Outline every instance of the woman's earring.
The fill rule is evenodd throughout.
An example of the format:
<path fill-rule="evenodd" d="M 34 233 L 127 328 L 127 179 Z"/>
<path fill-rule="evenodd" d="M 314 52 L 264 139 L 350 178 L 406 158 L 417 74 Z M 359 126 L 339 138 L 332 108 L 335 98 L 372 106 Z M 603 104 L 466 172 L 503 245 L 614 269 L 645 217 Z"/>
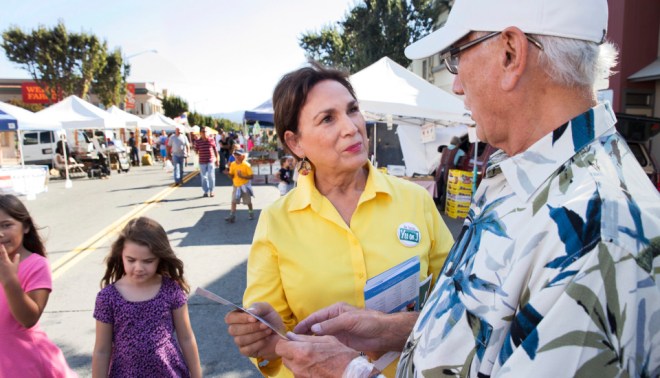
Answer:
<path fill-rule="evenodd" d="M 298 171 L 300 175 L 306 176 L 312 171 L 312 167 L 310 161 L 305 157 L 303 157 L 303 158 L 299 163 Z"/>

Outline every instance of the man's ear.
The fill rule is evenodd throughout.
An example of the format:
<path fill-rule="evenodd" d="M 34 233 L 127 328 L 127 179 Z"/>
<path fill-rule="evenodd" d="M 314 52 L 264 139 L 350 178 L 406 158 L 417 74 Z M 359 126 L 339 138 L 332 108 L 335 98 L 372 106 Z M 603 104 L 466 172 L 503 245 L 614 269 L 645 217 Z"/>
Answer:
<path fill-rule="evenodd" d="M 500 38 L 504 47 L 504 53 L 500 56 L 503 73 L 501 81 L 501 88 L 506 91 L 513 90 L 519 82 L 527 67 L 529 48 L 529 44 L 526 36 L 521 30 L 516 27 L 510 27 L 501 32 Z"/>
<path fill-rule="evenodd" d="M 296 156 L 303 157 L 305 156 L 304 151 L 299 142 L 299 138 L 296 134 L 289 130 L 284 132 L 284 139 L 287 146 Z"/>

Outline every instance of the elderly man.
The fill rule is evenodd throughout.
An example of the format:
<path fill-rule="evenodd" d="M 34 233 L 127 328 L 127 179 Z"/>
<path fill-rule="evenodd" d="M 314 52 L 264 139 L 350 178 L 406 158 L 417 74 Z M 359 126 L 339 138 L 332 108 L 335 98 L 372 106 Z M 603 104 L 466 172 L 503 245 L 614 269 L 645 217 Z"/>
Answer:
<path fill-rule="evenodd" d="M 317 312 L 301 322 L 290 336 L 294 341 L 279 341 L 275 351 L 297 376 L 371 377 L 379 372 L 359 351 L 373 357 L 387 351 L 403 351 L 396 376 L 517 376 L 658 376 L 660 372 L 660 197 L 615 128 L 616 120 L 609 103 L 598 104 L 594 91 L 595 80 L 608 74 L 616 55 L 612 46 L 604 42 L 607 24 L 607 0 L 457 0 L 445 26 L 406 49 L 408 58 L 419 59 L 439 53 L 449 71 L 455 75 L 453 90 L 464 97 L 476 123 L 479 138 L 500 149 L 490 160 L 489 169 L 476 193 L 460 237 L 453 248 L 420 315 L 413 313 L 382 314 L 338 304 Z M 253 304 L 253 308 L 265 317 L 273 314 L 266 304 Z M 255 321 L 255 329 L 271 332 Z"/>
<path fill-rule="evenodd" d="M 175 185 L 182 185 L 184 176 L 184 163 L 189 151 L 189 143 L 187 137 L 181 133 L 180 128 L 176 126 L 175 133 L 170 136 L 168 140 L 168 146 L 174 168 L 173 175 Z"/>

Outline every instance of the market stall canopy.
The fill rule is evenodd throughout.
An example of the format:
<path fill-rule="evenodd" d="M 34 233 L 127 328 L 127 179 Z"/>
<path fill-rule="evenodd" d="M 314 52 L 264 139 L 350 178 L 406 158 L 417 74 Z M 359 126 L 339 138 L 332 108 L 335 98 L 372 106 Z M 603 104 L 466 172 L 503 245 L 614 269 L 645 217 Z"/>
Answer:
<path fill-rule="evenodd" d="M 189 126 L 175 122 L 174 120 L 160 113 L 155 113 L 141 120 L 139 124 L 141 128 L 150 127 L 152 131 L 157 132 L 163 131 L 169 132 L 173 132 L 177 127 L 183 132 L 192 132 L 192 130 Z"/>
<path fill-rule="evenodd" d="M 387 57 L 383 57 L 378 61 L 351 76 L 350 81 L 356 93 L 362 111 L 369 120 L 384 121 L 390 114 L 394 119 L 417 120 L 420 125 L 431 121 L 444 125 L 454 125 L 459 124 L 470 125 L 475 124 L 467 114 L 462 101 L 443 90 L 431 84 Z"/>
<path fill-rule="evenodd" d="M 120 119 L 114 116 L 86 101 L 74 95 L 71 95 L 63 100 L 48 107 L 36 113 L 39 116 L 61 122 L 63 129 L 116 129 L 125 127 L 120 120 Z"/>
<path fill-rule="evenodd" d="M 265 123 L 273 125 L 274 124 L 273 115 L 274 112 L 273 109 L 272 99 L 269 99 L 254 109 L 250 110 L 244 112 L 244 121 L 251 124 L 257 122 Z"/>
<path fill-rule="evenodd" d="M 13 130 L 19 129 L 32 131 L 37 130 L 58 130 L 62 129 L 61 123 L 39 115 L 23 108 L 6 103 L 0 101 L 0 131 Z M 15 123 L 13 127 L 5 121 L 7 118 L 13 118 Z M 6 116 L 1 116 L 3 112 Z"/>
<path fill-rule="evenodd" d="M 1 110 L 0 111 L 0 130 L 16 130 L 17 128 L 17 119 L 12 116 L 8 114 Z"/>
<path fill-rule="evenodd" d="M 140 127 L 139 123 L 143 119 L 135 115 L 127 112 L 121 109 L 114 105 L 107 110 L 107 112 L 116 117 L 120 119 L 126 125 L 123 127 L 131 128 Z M 142 126 L 141 128 L 145 129 L 149 129 L 149 126 Z"/>

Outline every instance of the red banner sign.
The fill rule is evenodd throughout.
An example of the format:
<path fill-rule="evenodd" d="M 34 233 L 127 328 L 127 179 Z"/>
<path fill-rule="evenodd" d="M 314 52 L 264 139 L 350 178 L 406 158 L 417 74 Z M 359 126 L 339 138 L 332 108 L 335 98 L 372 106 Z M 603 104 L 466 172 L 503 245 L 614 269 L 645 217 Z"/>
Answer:
<path fill-rule="evenodd" d="M 44 90 L 40 86 L 35 83 L 24 82 L 21 86 L 22 96 L 22 101 L 25 103 L 46 104 L 50 103 L 50 102 Z M 53 102 L 57 101 L 54 95 L 53 97 Z"/>
<path fill-rule="evenodd" d="M 136 104 L 135 99 L 135 84 L 127 84 L 126 87 L 127 91 L 126 92 L 125 109 L 134 109 Z"/>

